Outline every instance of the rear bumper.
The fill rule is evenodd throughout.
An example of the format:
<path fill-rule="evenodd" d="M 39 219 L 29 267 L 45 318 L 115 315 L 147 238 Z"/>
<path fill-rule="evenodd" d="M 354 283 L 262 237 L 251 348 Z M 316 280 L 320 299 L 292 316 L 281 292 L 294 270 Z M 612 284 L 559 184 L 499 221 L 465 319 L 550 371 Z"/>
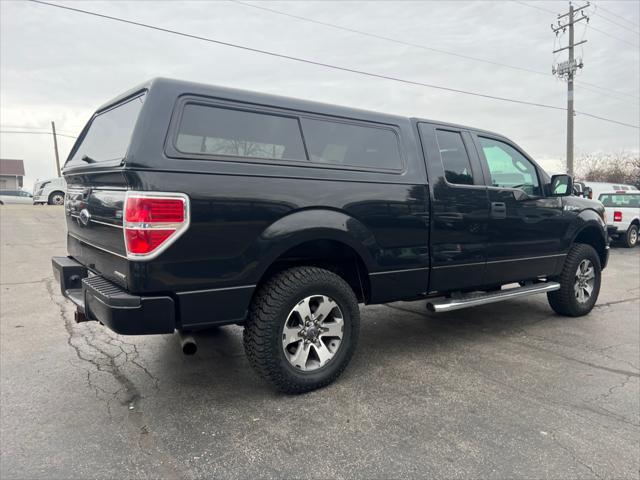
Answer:
<path fill-rule="evenodd" d="M 629 226 L 630 225 L 626 225 L 619 224 L 615 225 L 607 225 L 607 232 L 610 238 L 615 238 L 621 235 L 621 234 L 625 234 Z"/>
<path fill-rule="evenodd" d="M 80 312 L 89 320 L 96 320 L 108 327 L 116 333 L 130 335 L 159 334 L 171 333 L 176 329 L 175 306 L 174 300 L 168 296 L 140 296 L 131 294 L 115 284 L 98 275 L 90 276 L 88 269 L 71 257 L 52 257 L 52 264 L 55 278 L 60 284 L 61 293 L 75 304 Z"/>

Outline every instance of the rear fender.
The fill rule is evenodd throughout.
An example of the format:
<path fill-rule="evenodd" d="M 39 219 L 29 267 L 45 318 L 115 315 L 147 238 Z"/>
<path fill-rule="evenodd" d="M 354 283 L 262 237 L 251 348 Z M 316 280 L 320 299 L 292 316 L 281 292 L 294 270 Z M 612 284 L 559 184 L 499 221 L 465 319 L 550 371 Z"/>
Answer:
<path fill-rule="evenodd" d="M 372 232 L 360 221 L 342 212 L 328 209 L 311 209 L 298 211 L 281 218 L 267 227 L 258 238 L 251 249 L 250 258 L 260 258 L 255 280 L 256 284 L 272 263 L 289 250 L 308 241 L 323 240 L 331 240 L 340 242 L 350 247 L 358 254 L 368 271 L 374 269 L 376 264 L 375 259 L 381 251 Z"/>

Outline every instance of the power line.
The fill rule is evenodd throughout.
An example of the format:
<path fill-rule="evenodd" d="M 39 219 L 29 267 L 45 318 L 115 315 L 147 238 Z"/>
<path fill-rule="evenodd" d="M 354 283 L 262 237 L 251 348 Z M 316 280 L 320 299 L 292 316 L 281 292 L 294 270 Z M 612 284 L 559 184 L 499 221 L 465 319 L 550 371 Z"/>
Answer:
<path fill-rule="evenodd" d="M 44 130 L 46 131 L 41 133 L 50 133 L 52 132 L 48 129 L 44 127 L 37 127 L 18 125 L 14 125 L 0 124 L 0 128 L 17 129 L 31 131 L 35 132 L 37 130 Z M 75 132 L 71 132 L 64 130 L 56 130 L 57 132 L 61 132 L 70 134 L 70 135 Z"/>
<path fill-rule="evenodd" d="M 589 86 L 583 82 L 580 82 L 579 84 L 582 90 L 583 89 L 599 95 L 603 95 L 603 92 L 602 92 L 596 88 Z M 621 96 L 616 96 L 616 94 L 609 94 L 605 96 L 608 96 L 612 98 L 624 102 L 628 102 L 628 100 L 627 100 Z M 634 105 L 636 108 L 640 107 L 640 103 Z M 577 80 L 573 83 L 578 84 Z"/>
<path fill-rule="evenodd" d="M 525 1 L 514 0 L 514 2 L 528 7 L 549 13 L 553 15 L 557 15 L 557 12 L 554 11 L 546 8 L 524 2 Z"/>
<path fill-rule="evenodd" d="M 600 5 L 597 5 L 598 9 L 602 10 L 613 16 L 625 21 L 632 25 L 636 27 L 640 27 L 640 24 L 633 22 L 618 14 Z"/>
<path fill-rule="evenodd" d="M 355 29 L 307 17 L 292 14 L 275 9 L 249 3 L 239 0 L 228 0 L 234 3 L 244 6 L 273 13 L 279 15 L 344 31 L 403 45 L 461 58 L 468 60 L 509 68 L 515 70 L 542 75 L 546 77 L 550 77 L 549 72 L 527 68 L 463 54 L 436 48 L 392 37 L 384 36 L 369 32 Z M 515 3 L 520 3 L 527 6 L 551 12 L 555 15 L 555 12 L 518 1 Z M 613 92 L 618 94 L 640 99 L 640 98 L 633 95 L 620 92 Z M 597 88 L 600 88 L 606 91 L 607 87 L 602 87 L 595 85 L 591 85 Z M 583 84 L 586 82 L 579 82 Z"/>
<path fill-rule="evenodd" d="M 635 100 L 640 100 L 640 96 L 635 95 L 615 90 L 590 83 L 582 81 L 575 81 L 574 83 L 583 87 L 586 86 L 590 87 L 594 89 L 600 89 L 612 93 L 613 95 L 604 95 L 614 98 L 618 98 L 614 96 L 615 95 L 627 97 L 637 99 Z"/>
<path fill-rule="evenodd" d="M 51 132 L 26 131 L 20 131 L 4 130 L 0 130 L 0 133 L 22 134 L 38 134 L 49 135 L 53 135 L 53 133 Z M 76 139 L 78 138 L 75 136 L 68 135 L 57 133 L 55 134 L 58 136 L 66 137 Z"/>
<path fill-rule="evenodd" d="M 373 78 L 383 79 L 411 85 L 419 86 L 472 96 L 513 103 L 563 111 L 567 109 L 552 105 L 474 92 L 415 81 L 365 71 L 302 58 L 224 41 L 187 33 L 134 21 L 67 6 L 59 5 L 37 0 L 29 0 L 35 3 L 85 14 L 101 18 L 168 33 L 175 35 L 248 51 L 270 56 L 346 72 L 353 73 Z M 640 126 L 629 124 L 615 120 L 597 117 L 601 120 L 633 128 L 640 130 Z M 596 116 L 588 114 L 586 116 L 596 117 Z M 581 114 L 583 112 L 575 112 Z"/>
<path fill-rule="evenodd" d="M 596 15 L 602 19 L 610 23 L 626 30 L 636 35 L 636 36 L 640 35 L 640 31 L 634 30 L 630 27 L 622 24 L 616 21 L 610 19 L 604 15 L 603 16 L 602 12 L 598 12 L 599 9 L 596 9 L 596 12 L 593 14 Z"/>
<path fill-rule="evenodd" d="M 625 28 L 631 28 L 635 27 L 636 28 L 640 27 L 640 25 L 627 19 L 626 18 L 611 11 L 607 9 L 599 4 L 596 4 L 596 11 L 601 10 L 604 12 L 625 22 L 632 26 L 633 27 L 622 27 Z M 636 31 L 634 32 L 640 34 L 640 32 Z M 615 23 L 611 20 L 608 20 L 613 23 Z M 604 15 L 603 18 L 605 18 Z"/>
<path fill-rule="evenodd" d="M 624 126 L 640 129 L 640 127 L 636 125 L 629 124 L 610 119 L 596 115 L 584 112 L 576 111 L 574 111 L 574 113 L 585 116 L 614 123 Z"/>
<path fill-rule="evenodd" d="M 592 25 L 589 25 L 588 28 L 594 31 L 621 42 L 629 45 L 636 48 L 640 48 L 640 44 L 635 44 L 619 37 L 612 35 L 605 31 L 601 30 L 597 28 Z"/>
<path fill-rule="evenodd" d="M 530 73 L 542 74 L 548 76 L 548 72 L 543 72 L 527 68 L 490 60 L 432 47 L 407 41 L 400 39 L 381 35 L 334 24 L 307 17 L 292 14 L 278 10 L 237 0 L 228 0 L 234 3 L 248 7 L 261 10 L 288 17 L 332 28 L 386 41 L 417 48 L 474 61 L 500 66 Z"/>

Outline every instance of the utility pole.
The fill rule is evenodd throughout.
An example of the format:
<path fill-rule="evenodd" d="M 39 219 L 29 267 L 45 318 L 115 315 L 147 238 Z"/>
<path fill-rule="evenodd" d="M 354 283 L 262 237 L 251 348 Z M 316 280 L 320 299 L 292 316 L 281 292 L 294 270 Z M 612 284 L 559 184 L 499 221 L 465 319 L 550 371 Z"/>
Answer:
<path fill-rule="evenodd" d="M 569 56 L 568 61 L 560 62 L 552 67 L 552 73 L 556 75 L 560 78 L 566 78 L 568 87 L 567 106 L 567 144 L 566 153 L 567 173 L 572 176 L 574 175 L 574 126 L 573 122 L 574 118 L 574 80 L 575 74 L 578 68 L 583 68 L 582 58 L 576 61 L 574 55 L 574 47 L 586 43 L 587 39 L 574 44 L 574 25 L 583 20 L 589 21 L 589 17 L 585 14 L 584 10 L 591 5 L 587 2 L 583 7 L 575 8 L 571 2 L 569 2 L 569 12 L 558 16 L 557 20 L 557 24 L 552 24 L 551 27 L 557 38 L 561 30 L 565 34 L 568 28 L 569 38 L 569 44 L 565 47 L 553 51 L 554 54 L 568 49 Z"/>
<path fill-rule="evenodd" d="M 53 138 L 55 155 L 57 171 L 58 178 L 59 176 L 60 178 L 61 174 L 59 157 L 57 139 L 55 127 L 55 122 L 53 121 L 51 122 Z"/>

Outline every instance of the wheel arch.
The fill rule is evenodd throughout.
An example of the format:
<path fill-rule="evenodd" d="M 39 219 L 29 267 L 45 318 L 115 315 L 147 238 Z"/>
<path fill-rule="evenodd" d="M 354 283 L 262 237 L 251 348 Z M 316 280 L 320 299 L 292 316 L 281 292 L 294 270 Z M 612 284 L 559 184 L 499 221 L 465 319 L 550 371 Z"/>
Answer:
<path fill-rule="evenodd" d="M 370 294 L 369 273 L 375 265 L 375 256 L 379 248 L 371 231 L 360 221 L 340 211 L 325 209 L 306 209 L 286 216 L 273 223 L 262 232 L 254 246 L 260 260 L 256 276 L 256 283 L 260 284 L 276 273 L 290 267 L 302 265 L 312 265 L 332 271 L 342 277 L 353 289 L 360 302 L 366 302 Z"/>
<path fill-rule="evenodd" d="M 572 244 L 579 243 L 590 245 L 596 250 L 600 259 L 601 265 L 605 265 L 607 258 L 607 241 L 601 225 L 594 221 L 588 221 L 578 231 L 574 236 Z"/>

